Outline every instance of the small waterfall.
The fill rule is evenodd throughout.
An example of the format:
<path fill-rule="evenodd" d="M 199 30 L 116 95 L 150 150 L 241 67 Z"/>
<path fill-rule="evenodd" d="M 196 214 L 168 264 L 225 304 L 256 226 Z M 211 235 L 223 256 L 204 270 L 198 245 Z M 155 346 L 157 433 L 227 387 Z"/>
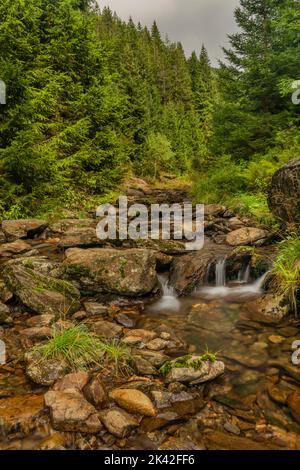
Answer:
<path fill-rule="evenodd" d="M 169 311 L 178 312 L 180 309 L 180 303 L 174 287 L 169 284 L 169 279 L 165 276 L 158 276 L 162 289 L 163 295 L 159 301 L 155 303 L 151 306 L 151 310 L 156 312 L 165 311 Z"/>
<path fill-rule="evenodd" d="M 251 266 L 249 263 L 245 268 L 240 271 L 238 275 L 238 282 L 242 283 L 243 284 L 249 283 L 251 271 Z"/>
<path fill-rule="evenodd" d="M 233 300 L 241 300 L 262 294 L 264 285 L 269 272 L 267 272 L 262 276 L 254 282 L 250 283 L 244 283 L 238 286 L 229 287 L 223 284 L 217 285 L 214 287 L 210 286 L 202 287 L 201 289 L 197 290 L 195 294 L 200 294 L 200 296 L 205 298 L 209 300 L 217 298 L 229 298 Z M 218 266 L 218 282 L 222 282 L 221 270 L 221 266 Z M 246 271 L 243 275 L 243 279 L 248 275 Z M 226 271 L 226 268 L 223 269 Z"/>
<path fill-rule="evenodd" d="M 226 258 L 219 260 L 216 264 L 216 286 L 219 287 L 225 287 L 226 285 Z"/>

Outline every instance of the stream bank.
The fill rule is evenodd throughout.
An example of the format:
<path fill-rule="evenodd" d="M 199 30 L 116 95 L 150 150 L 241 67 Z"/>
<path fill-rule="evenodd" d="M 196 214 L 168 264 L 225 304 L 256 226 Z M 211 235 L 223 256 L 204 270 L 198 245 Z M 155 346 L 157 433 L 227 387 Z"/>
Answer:
<path fill-rule="evenodd" d="M 145 449 L 179 450 L 216 449 L 300 449 L 300 368 L 291 362 L 293 342 L 299 339 L 299 320 L 286 314 L 286 307 L 274 298 L 272 306 L 264 292 L 264 275 L 270 269 L 276 248 L 276 235 L 261 227 L 251 227 L 249 220 L 241 218 L 217 204 L 206 206 L 205 245 L 201 252 L 186 254 L 182 242 L 152 241 L 140 243 L 126 241 L 121 245 L 100 242 L 95 235 L 96 218 L 68 218 L 49 225 L 46 221 L 8 221 L 2 224 L 0 293 L 1 297 L 1 338 L 6 344 L 7 362 L 0 368 L 0 449 Z M 115 375 L 110 367 L 74 373 L 58 362 L 44 366 L 26 361 L 24 356 L 34 346 L 45 343 L 53 333 L 82 323 L 98 336 L 111 340 L 119 339 L 130 349 L 133 360 L 132 368 L 127 376 Z M 162 374 L 160 369 L 165 363 L 183 357 L 198 358 L 208 351 L 217 353 L 217 362 L 204 361 L 199 370 L 190 370 L 190 378 L 176 380 Z M 132 203 L 150 204 L 154 202 L 181 203 L 188 198 L 183 190 L 152 190 L 131 188 L 128 195 Z"/>

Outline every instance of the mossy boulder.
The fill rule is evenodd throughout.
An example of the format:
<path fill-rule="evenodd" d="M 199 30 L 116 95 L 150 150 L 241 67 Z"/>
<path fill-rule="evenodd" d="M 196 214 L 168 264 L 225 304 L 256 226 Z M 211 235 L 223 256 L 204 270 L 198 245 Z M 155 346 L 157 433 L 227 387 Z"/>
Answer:
<path fill-rule="evenodd" d="M 80 293 L 72 284 L 64 280 L 56 279 L 39 273 L 30 268 L 18 263 L 10 262 L 5 267 L 3 271 L 3 278 L 8 289 L 27 307 L 31 310 L 40 314 L 54 314 L 58 316 L 65 314 L 70 314 L 76 312 L 80 307 L 79 303 Z"/>
<path fill-rule="evenodd" d="M 270 209 L 276 217 L 287 223 L 300 233 L 300 157 L 292 160 L 276 172 L 273 177 L 268 190 L 268 202 Z"/>
<path fill-rule="evenodd" d="M 126 296 L 136 296 L 149 294 L 154 288 L 157 282 L 156 269 L 156 259 L 154 255 L 150 250 L 140 249 L 116 250 L 118 249 L 102 249 L 98 248 L 90 249 L 74 249 L 67 250 L 66 255 L 66 259 L 63 265 L 63 272 L 67 279 L 75 280 L 79 283 L 81 291 L 92 293 L 113 293 Z"/>

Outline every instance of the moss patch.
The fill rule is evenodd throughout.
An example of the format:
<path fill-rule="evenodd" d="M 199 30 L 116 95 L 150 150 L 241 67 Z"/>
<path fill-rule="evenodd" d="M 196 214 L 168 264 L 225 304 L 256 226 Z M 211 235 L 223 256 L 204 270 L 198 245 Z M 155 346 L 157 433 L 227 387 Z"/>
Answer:
<path fill-rule="evenodd" d="M 186 355 L 172 361 L 166 361 L 160 369 L 160 371 L 163 375 L 167 375 L 173 368 L 192 368 L 195 370 L 199 370 L 202 366 L 204 362 L 211 362 L 213 363 L 217 361 L 216 355 L 207 351 L 207 352 L 200 356 L 194 359 L 192 355 Z"/>

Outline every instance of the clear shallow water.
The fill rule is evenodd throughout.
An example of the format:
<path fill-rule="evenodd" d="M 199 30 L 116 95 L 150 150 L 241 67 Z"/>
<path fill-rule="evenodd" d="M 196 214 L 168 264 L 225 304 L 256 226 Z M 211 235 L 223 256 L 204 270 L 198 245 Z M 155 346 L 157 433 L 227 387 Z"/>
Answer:
<path fill-rule="evenodd" d="M 291 362 L 293 340 L 300 339 L 300 321 L 291 316 L 278 325 L 259 323 L 253 319 L 253 306 L 263 293 L 263 288 L 267 273 L 258 280 L 253 281 L 249 279 L 247 268 L 239 277 L 239 281 L 225 285 L 222 272 L 216 278 L 216 285 L 208 285 L 198 288 L 191 296 L 178 298 L 165 277 L 161 278 L 162 288 L 162 295 L 161 299 L 147 306 L 141 317 L 139 327 L 174 333 L 185 341 L 188 353 L 203 353 L 207 348 L 211 351 L 217 353 L 218 358 L 224 361 L 226 368 L 224 376 L 209 386 L 209 395 L 211 399 L 227 409 L 244 411 L 254 413 L 256 422 L 263 420 L 268 424 L 295 433 L 300 436 L 300 427 L 291 414 L 286 404 L 272 399 L 270 389 L 275 390 L 274 394 L 300 392 L 300 369 Z"/>

